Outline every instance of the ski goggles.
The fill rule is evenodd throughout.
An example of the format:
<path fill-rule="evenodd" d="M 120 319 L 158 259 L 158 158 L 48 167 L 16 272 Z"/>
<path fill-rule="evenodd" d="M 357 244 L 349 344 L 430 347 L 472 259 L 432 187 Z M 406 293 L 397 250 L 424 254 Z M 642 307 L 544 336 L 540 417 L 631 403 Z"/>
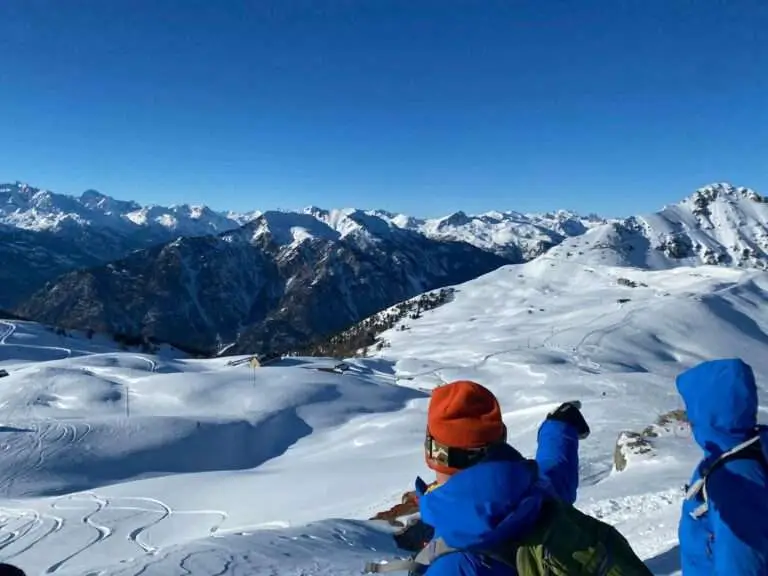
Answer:
<path fill-rule="evenodd" d="M 426 458 L 443 466 L 456 469 L 465 469 L 475 464 L 484 458 L 487 454 L 489 449 L 498 444 L 493 444 L 485 447 L 468 449 L 462 448 L 450 447 L 437 441 L 427 430 L 424 445 Z M 504 436 L 499 443 L 504 443 L 506 440 L 506 432 Z"/>

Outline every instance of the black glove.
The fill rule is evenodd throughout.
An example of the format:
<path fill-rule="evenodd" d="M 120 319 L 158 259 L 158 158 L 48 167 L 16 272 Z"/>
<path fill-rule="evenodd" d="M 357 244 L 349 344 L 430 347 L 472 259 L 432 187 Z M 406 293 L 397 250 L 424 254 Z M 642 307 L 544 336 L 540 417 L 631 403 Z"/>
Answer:
<path fill-rule="evenodd" d="M 420 551 L 431 541 L 434 536 L 434 528 L 419 519 L 411 522 L 404 528 L 393 535 L 397 547 L 403 550 L 416 553 Z"/>
<path fill-rule="evenodd" d="M 554 420 L 564 422 L 572 426 L 577 432 L 579 438 L 583 440 L 587 438 L 590 434 L 590 429 L 580 410 L 581 406 L 581 401 L 570 401 L 562 404 L 555 410 L 547 415 L 547 420 Z"/>

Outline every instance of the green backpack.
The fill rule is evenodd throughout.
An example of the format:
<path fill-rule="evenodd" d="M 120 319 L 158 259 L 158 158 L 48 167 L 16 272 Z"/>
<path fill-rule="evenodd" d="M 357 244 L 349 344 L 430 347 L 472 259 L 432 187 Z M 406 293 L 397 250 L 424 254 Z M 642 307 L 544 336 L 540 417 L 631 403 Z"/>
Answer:
<path fill-rule="evenodd" d="M 636 555 L 627 541 L 613 526 L 583 513 L 574 507 L 556 500 L 547 500 L 543 508 L 540 520 L 523 540 L 509 543 L 502 548 L 493 550 L 459 549 L 450 547 L 440 538 L 433 540 L 413 559 L 366 565 L 366 573 L 406 571 L 413 575 L 424 574 L 432 563 L 445 554 L 464 552 L 503 563 L 515 569 L 519 576 L 652 576 L 652 573 Z"/>

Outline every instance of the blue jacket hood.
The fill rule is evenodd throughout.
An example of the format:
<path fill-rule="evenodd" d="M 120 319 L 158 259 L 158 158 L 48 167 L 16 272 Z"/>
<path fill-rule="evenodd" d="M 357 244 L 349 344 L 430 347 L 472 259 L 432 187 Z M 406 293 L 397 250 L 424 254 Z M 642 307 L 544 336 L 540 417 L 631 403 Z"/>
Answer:
<path fill-rule="evenodd" d="M 538 479 L 538 468 L 535 461 L 524 459 L 512 446 L 504 445 L 485 460 L 452 476 L 446 483 L 420 497 L 420 508 L 422 520 L 435 528 L 435 537 L 442 537 L 450 546 L 465 548 L 489 547 L 521 535 L 535 523 L 547 491 Z"/>
<path fill-rule="evenodd" d="M 754 374 L 750 366 L 739 359 L 724 359 L 704 362 L 680 374 L 676 381 L 677 388 L 686 405 L 687 415 L 690 422 L 695 440 L 704 450 L 706 454 L 725 451 L 754 436 L 757 423 L 758 399 Z"/>

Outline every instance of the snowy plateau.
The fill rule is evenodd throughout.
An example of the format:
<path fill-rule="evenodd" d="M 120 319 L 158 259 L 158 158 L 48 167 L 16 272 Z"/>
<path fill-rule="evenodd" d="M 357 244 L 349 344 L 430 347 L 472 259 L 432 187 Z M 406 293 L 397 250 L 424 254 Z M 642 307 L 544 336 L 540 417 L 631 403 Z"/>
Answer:
<path fill-rule="evenodd" d="M 331 358 L 289 358 L 253 369 L 243 356 L 195 361 L 166 348 L 154 355 L 112 350 L 108 341 L 75 333 L 60 336 L 38 324 L 11 320 L 0 321 L 0 367 L 9 375 L 0 379 L 0 557 L 35 574 L 80 575 L 359 575 L 365 562 L 398 557 L 388 524 L 368 519 L 398 502 L 418 474 L 426 476 L 422 448 L 429 389 L 456 378 L 472 378 L 490 387 L 500 397 L 512 444 L 532 456 L 538 425 L 549 410 L 566 400 L 580 398 L 594 434 L 581 445 L 578 507 L 619 527 L 657 575 L 679 572 L 676 529 L 684 485 L 699 453 L 685 424 L 660 417 L 683 406 L 674 389 L 674 375 L 696 362 L 716 357 L 741 356 L 755 368 L 764 400 L 768 378 L 768 272 L 721 266 L 683 266 L 660 270 L 577 261 L 545 254 L 529 263 L 507 266 L 456 287 L 453 300 L 414 319 L 409 317 L 380 336 L 389 344 L 373 355 L 348 359 L 349 370 L 336 374 Z M 615 468 L 618 434 L 643 430 L 656 427 L 641 450 L 624 450 L 622 470 Z"/>

